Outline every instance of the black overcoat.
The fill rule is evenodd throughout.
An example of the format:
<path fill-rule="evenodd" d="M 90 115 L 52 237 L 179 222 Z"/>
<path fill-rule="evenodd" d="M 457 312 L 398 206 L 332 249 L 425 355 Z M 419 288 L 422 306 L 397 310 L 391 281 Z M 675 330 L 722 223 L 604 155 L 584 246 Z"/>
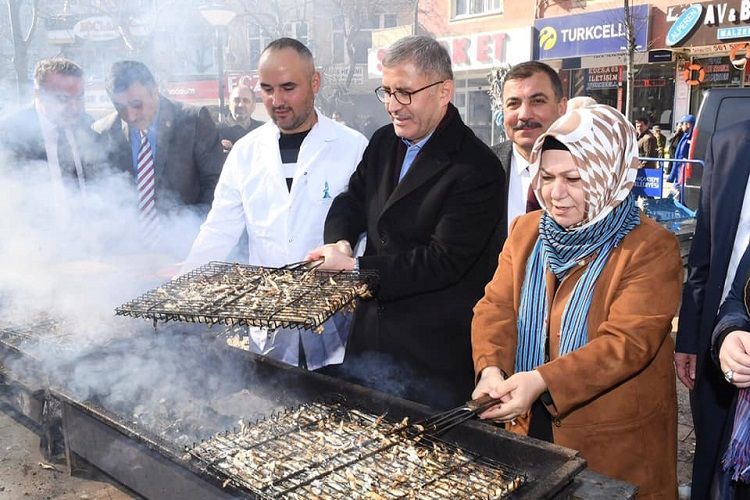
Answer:
<path fill-rule="evenodd" d="M 374 299 L 362 302 L 357 309 L 345 363 L 349 363 L 353 355 L 372 351 L 387 354 L 409 368 L 414 380 L 406 381 L 407 390 L 400 395 L 435 406 L 457 404 L 469 398 L 473 387 L 470 329 L 473 307 L 480 298 L 496 267 L 501 245 L 499 227 L 505 213 L 504 174 L 496 156 L 462 121 L 456 109 L 450 104 L 446 115 L 401 182 L 397 181 L 406 147 L 389 124 L 375 133 L 345 191 L 334 200 L 325 224 L 325 243 L 346 239 L 353 245 L 362 233 L 367 234 L 367 245 L 360 263 L 361 269 L 377 271 L 379 282 Z"/>
<path fill-rule="evenodd" d="M 695 235 L 688 261 L 688 279 L 684 287 L 675 352 L 697 354 L 697 366 L 695 386 L 692 395 L 694 424 L 696 433 L 696 446 L 693 466 L 692 499 L 708 498 L 712 478 L 720 459 L 722 438 L 734 393 L 733 387 L 726 383 L 720 371 L 711 359 L 711 338 L 720 304 L 725 280 L 737 230 L 750 170 L 750 121 L 745 121 L 716 132 L 709 144 L 706 156 Z"/>

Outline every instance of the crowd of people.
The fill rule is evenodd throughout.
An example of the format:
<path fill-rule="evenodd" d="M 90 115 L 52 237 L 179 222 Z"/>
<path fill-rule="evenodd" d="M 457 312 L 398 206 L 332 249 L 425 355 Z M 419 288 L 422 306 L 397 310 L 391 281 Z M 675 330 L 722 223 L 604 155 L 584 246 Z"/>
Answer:
<path fill-rule="evenodd" d="M 489 395 L 496 403 L 480 416 L 512 431 L 577 449 L 595 471 L 635 484 L 641 498 L 676 498 L 677 376 L 692 392 L 696 438 L 692 498 L 746 498 L 750 467 L 750 320 L 748 313 L 750 209 L 743 210 L 748 196 L 750 121 L 721 132 L 711 138 L 686 286 L 676 237 L 640 212 L 631 192 L 639 167 L 660 167 L 654 157 L 685 155 L 695 118 L 683 117 L 680 138 L 668 140 L 643 117 L 632 123 L 615 109 L 580 97 L 568 102 L 556 70 L 532 60 L 512 67 L 503 82 L 502 105 L 507 141 L 490 148 L 474 135 L 452 103 L 455 87 L 450 56 L 441 44 L 427 36 L 408 36 L 392 44 L 384 56 L 382 83 L 375 91 L 392 123 L 375 131 L 369 139 L 314 106 L 322 82 L 310 51 L 296 39 L 282 38 L 271 42 L 260 56 L 258 94 L 271 120 L 263 124 L 252 119 L 255 91 L 241 85 L 230 90 L 230 120 L 217 127 L 206 109 L 179 104 L 162 95 L 151 71 L 139 61 L 116 61 L 105 81 L 115 112 L 94 122 L 84 112 L 83 70 L 72 61 L 56 58 L 37 63 L 33 103 L 0 121 L 0 136 L 8 168 L 48 171 L 53 198 L 85 193 L 90 180 L 114 171 L 130 178 L 145 245 L 158 245 L 165 214 L 174 206 L 192 206 L 206 217 L 180 272 L 186 272 L 209 261 L 226 259 L 242 240 L 244 263 L 269 266 L 323 258 L 322 269 L 376 272 L 379 280 L 371 299 L 363 300 L 352 315 L 336 314 L 321 332 L 249 329 L 249 349 L 289 364 L 385 390 L 382 372 L 362 371 L 363 361 L 377 359 L 400 377 L 396 395 L 438 408 L 457 406 L 469 399 Z M 676 348 L 670 333 L 681 302 Z"/>

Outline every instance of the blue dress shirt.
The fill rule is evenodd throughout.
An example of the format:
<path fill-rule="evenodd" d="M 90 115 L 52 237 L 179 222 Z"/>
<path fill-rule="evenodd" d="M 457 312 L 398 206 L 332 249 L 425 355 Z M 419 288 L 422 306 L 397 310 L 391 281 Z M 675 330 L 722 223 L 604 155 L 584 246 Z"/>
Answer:
<path fill-rule="evenodd" d="M 432 132 L 424 138 L 416 143 L 413 143 L 403 138 L 400 139 L 406 144 L 407 150 L 402 165 L 399 177 L 399 182 L 402 180 L 410 168 L 417 155 L 426 143 L 431 138 Z"/>

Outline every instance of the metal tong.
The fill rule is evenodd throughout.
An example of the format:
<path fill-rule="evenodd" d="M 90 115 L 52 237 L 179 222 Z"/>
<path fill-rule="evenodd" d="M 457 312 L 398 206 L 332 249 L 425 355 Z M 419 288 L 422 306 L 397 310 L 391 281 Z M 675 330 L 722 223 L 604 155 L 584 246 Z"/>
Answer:
<path fill-rule="evenodd" d="M 421 433 L 427 433 L 435 435 L 443 433 L 483 412 L 487 409 L 495 405 L 500 403 L 500 400 L 487 395 L 485 395 L 467 402 L 463 405 L 428 417 L 421 421 L 415 422 L 414 427 L 420 428 Z"/>
<path fill-rule="evenodd" d="M 325 259 L 321 257 L 320 259 L 309 261 L 300 261 L 292 263 L 287 264 L 280 269 L 286 270 L 294 270 L 298 269 L 303 268 L 310 270 L 315 269 L 324 263 Z"/>

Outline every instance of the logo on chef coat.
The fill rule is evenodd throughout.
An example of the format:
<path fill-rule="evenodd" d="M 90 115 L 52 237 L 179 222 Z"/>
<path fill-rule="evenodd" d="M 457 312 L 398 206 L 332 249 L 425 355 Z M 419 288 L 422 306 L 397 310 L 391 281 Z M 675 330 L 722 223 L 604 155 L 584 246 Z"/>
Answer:
<path fill-rule="evenodd" d="M 324 184 L 323 197 L 321 198 L 326 199 L 331 199 L 329 183 L 328 184 L 327 179 Z"/>

